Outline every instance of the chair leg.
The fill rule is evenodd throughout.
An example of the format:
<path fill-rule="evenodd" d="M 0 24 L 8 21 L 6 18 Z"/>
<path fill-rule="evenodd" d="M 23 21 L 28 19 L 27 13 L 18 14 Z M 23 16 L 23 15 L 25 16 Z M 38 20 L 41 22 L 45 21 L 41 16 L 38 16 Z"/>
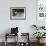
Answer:
<path fill-rule="evenodd" d="M 5 46 L 7 46 L 7 34 L 5 34 L 5 40 L 4 43 L 5 41 Z"/>
<path fill-rule="evenodd" d="M 7 42 L 5 41 L 4 45 L 5 43 L 5 46 L 7 46 Z"/>

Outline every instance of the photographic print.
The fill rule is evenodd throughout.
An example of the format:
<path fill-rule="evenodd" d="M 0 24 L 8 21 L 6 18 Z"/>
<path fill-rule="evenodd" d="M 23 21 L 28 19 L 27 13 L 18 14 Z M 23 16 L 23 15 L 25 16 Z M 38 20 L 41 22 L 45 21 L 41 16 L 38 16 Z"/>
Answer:
<path fill-rule="evenodd" d="M 10 19 L 13 20 L 19 20 L 26 19 L 26 8 L 24 7 L 11 7 L 10 10 Z"/>

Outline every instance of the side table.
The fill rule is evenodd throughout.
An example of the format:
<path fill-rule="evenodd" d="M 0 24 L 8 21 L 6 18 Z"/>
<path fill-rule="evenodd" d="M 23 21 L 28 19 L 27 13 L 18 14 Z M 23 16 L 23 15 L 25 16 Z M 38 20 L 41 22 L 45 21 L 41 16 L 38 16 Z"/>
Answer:
<path fill-rule="evenodd" d="M 18 33 L 13 34 L 7 33 L 5 35 L 5 46 L 7 46 L 8 42 L 7 41 L 8 36 L 7 38 L 8 35 L 10 39 L 10 36 L 16 36 L 16 40 L 15 38 L 16 42 L 16 45 L 14 46 L 18 46 Z"/>

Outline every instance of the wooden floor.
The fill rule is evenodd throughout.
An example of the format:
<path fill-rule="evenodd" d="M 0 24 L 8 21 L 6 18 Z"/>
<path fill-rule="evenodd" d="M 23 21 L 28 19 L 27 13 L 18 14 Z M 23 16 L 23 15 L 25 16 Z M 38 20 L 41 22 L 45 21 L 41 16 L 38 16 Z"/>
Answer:
<path fill-rule="evenodd" d="M 37 43 L 32 43 L 34 42 L 30 43 L 30 46 L 37 46 Z M 13 42 L 7 44 L 9 45 L 6 46 L 15 46 L 15 43 L 11 43 Z M 4 45 L 3 41 L 2 44 L 0 41 L 0 46 L 4 46 Z M 46 44 L 45 42 L 44 45 L 41 46 L 46 46 Z"/>

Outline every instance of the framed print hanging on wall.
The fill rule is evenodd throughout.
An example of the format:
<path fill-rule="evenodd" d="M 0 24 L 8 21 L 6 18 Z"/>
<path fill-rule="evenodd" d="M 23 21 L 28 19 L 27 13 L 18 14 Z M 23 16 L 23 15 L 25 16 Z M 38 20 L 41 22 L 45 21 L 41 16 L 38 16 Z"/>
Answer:
<path fill-rule="evenodd" d="M 10 10 L 10 19 L 13 20 L 25 20 L 26 18 L 26 8 L 24 7 L 11 7 Z"/>

